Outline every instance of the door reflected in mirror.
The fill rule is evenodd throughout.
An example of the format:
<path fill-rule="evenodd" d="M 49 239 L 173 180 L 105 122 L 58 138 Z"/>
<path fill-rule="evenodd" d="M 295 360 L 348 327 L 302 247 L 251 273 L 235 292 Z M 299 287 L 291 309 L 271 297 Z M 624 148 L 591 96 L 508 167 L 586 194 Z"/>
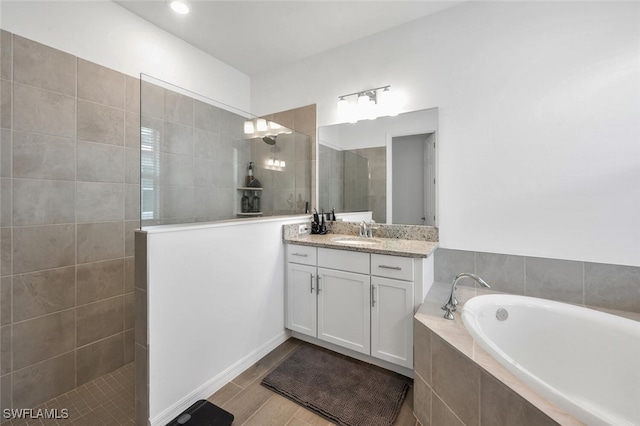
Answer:
<path fill-rule="evenodd" d="M 319 127 L 318 176 L 318 210 L 330 211 L 332 207 L 338 212 L 352 212 L 371 211 L 373 220 L 380 223 L 424 225 L 437 226 L 437 181 L 436 177 L 438 108 L 433 108 L 400 114 L 394 117 L 384 117 L 373 120 Z"/>

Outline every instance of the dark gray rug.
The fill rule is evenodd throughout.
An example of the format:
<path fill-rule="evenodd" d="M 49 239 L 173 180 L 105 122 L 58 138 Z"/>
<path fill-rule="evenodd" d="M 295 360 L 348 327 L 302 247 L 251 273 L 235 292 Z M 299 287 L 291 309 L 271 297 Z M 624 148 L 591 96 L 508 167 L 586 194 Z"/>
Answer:
<path fill-rule="evenodd" d="M 403 400 L 409 388 L 408 379 L 390 372 L 383 372 L 354 360 L 345 359 L 330 352 L 304 345 L 263 379 L 261 384 L 311 410 L 339 425 L 350 426 L 391 426 L 397 416 Z"/>

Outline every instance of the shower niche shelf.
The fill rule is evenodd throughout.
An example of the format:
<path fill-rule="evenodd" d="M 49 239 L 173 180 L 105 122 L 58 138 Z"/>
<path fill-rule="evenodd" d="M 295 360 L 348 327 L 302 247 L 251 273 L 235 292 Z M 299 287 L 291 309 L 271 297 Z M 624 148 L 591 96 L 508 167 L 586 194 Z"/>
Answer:
<path fill-rule="evenodd" d="M 264 189 L 261 187 L 239 187 L 236 189 L 240 190 L 245 191 L 261 191 Z"/>
<path fill-rule="evenodd" d="M 238 214 L 237 212 L 237 217 L 255 217 L 262 216 L 263 214 L 263 212 L 244 212 L 246 213 L 239 212 Z"/>

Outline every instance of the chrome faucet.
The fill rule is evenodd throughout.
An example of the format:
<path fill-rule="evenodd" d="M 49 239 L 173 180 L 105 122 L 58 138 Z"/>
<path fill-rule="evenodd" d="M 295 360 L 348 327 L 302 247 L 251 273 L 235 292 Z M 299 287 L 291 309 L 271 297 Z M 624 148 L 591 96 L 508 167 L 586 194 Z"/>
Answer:
<path fill-rule="evenodd" d="M 446 311 L 443 317 L 449 320 L 453 320 L 454 318 L 453 311 L 455 311 L 459 302 L 458 301 L 455 296 L 455 291 L 457 283 L 460 279 L 467 277 L 471 278 L 483 287 L 490 288 L 490 286 L 480 277 L 474 274 L 470 273 L 460 273 L 453 280 L 451 288 L 450 295 L 447 301 L 441 308 L 441 309 Z"/>
<path fill-rule="evenodd" d="M 368 231 L 366 222 L 364 220 L 360 222 L 359 229 L 359 237 L 367 237 L 368 235 Z"/>

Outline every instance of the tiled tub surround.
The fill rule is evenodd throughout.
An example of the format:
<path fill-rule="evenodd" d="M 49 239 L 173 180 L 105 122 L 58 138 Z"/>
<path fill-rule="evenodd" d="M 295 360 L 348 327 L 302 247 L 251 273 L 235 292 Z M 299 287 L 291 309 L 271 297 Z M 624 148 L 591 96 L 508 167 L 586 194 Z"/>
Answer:
<path fill-rule="evenodd" d="M 134 355 L 134 232 L 139 222 L 139 80 L 16 35 L 1 30 L 0 75 L 1 97 L 0 184 L 0 325 L 1 347 L 0 362 L 1 408 L 31 408 L 133 361 Z"/>
<path fill-rule="evenodd" d="M 536 297 L 564 302 L 618 310 L 629 312 L 640 312 L 640 267 L 522 256 L 447 249 L 439 248 L 434 255 L 435 265 L 435 282 L 451 283 L 457 273 L 464 272 L 476 273 L 491 285 L 492 290 L 513 294 Z M 462 280 L 461 285 L 473 284 L 468 280 Z"/>
<path fill-rule="evenodd" d="M 422 425 L 489 425 L 493 426 L 508 425 L 579 425 L 583 424 L 536 393 L 501 365 L 478 345 L 467 331 L 460 317 L 460 311 L 465 302 L 476 295 L 492 293 L 491 291 L 464 286 L 459 287 L 456 294 L 460 303 L 454 321 L 446 320 L 440 307 L 448 296 L 451 284 L 435 283 L 414 319 L 415 364 L 414 387 L 414 413 Z M 601 309 L 608 312 L 640 321 L 640 314 Z"/>

